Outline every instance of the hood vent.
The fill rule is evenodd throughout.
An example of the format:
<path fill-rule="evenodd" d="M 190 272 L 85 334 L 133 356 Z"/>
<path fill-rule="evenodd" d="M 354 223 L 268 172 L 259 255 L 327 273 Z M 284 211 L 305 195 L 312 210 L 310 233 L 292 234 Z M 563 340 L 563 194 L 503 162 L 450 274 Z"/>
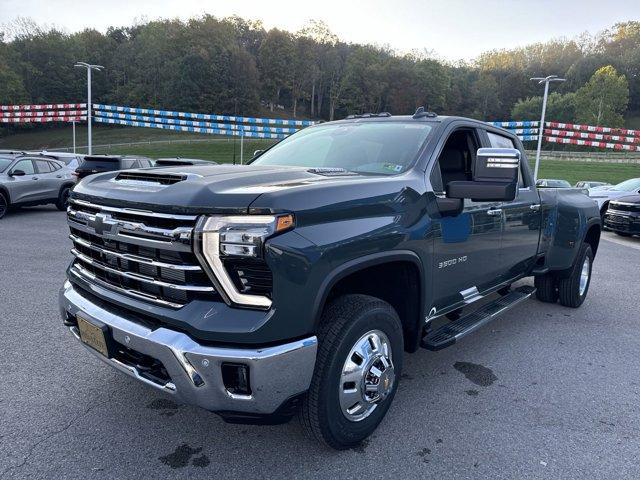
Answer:
<path fill-rule="evenodd" d="M 115 179 L 117 181 L 144 182 L 165 185 L 172 185 L 188 179 L 186 174 L 155 174 L 148 172 L 141 172 L 123 171 L 118 174 Z"/>
<path fill-rule="evenodd" d="M 317 167 L 315 168 L 311 168 L 307 170 L 310 173 L 326 176 L 338 176 L 351 175 L 355 175 L 355 173 L 349 171 L 339 167 Z"/>

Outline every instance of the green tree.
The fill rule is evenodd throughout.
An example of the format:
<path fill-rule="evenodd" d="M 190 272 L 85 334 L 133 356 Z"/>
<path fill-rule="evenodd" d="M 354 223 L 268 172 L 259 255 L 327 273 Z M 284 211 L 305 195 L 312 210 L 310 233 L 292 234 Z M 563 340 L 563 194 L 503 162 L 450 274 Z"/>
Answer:
<path fill-rule="evenodd" d="M 547 121 L 554 121 L 567 123 L 571 123 L 575 121 L 576 102 L 575 98 L 576 94 L 572 92 L 565 94 L 561 94 L 557 92 L 553 92 L 548 96 L 546 116 Z M 524 100 L 519 100 L 514 106 L 511 113 L 512 120 L 539 120 L 542 108 L 542 96 L 536 96 L 534 97 L 529 97 Z"/>
<path fill-rule="evenodd" d="M 279 103 L 282 92 L 290 83 L 290 78 L 289 71 L 294 60 L 294 44 L 290 33 L 276 29 L 272 29 L 267 34 L 259 49 L 258 55 L 262 86 L 264 95 L 268 101 L 269 109 L 273 112 L 275 105 Z"/>
<path fill-rule="evenodd" d="M 629 100 L 629 87 L 625 75 L 619 75 L 613 66 L 609 65 L 597 70 L 588 82 L 576 92 L 576 119 L 578 123 L 583 123 L 616 127 L 624 124 L 623 115 L 626 111 Z"/>

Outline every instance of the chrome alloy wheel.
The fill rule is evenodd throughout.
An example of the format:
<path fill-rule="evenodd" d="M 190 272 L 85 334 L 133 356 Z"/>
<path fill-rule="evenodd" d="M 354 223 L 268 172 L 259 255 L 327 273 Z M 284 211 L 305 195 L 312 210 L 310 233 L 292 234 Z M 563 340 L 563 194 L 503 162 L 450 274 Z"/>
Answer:
<path fill-rule="evenodd" d="M 339 398 L 342 412 L 349 421 L 358 422 L 369 416 L 375 409 L 392 391 L 395 380 L 391 344 L 387 336 L 381 330 L 372 330 L 363 335 L 353 346 L 344 363 L 341 375 L 339 389 Z"/>
<path fill-rule="evenodd" d="M 583 296 L 586 290 L 588 284 L 590 273 L 590 258 L 587 256 L 585 256 L 584 262 L 581 270 L 579 288 L 579 296 Z"/>

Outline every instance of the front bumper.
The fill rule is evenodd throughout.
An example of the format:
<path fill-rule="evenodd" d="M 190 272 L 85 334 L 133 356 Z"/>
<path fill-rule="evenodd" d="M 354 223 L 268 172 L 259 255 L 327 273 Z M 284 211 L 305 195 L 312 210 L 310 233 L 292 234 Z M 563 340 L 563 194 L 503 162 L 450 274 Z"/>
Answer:
<path fill-rule="evenodd" d="M 604 217 L 604 225 L 605 229 L 620 232 L 631 234 L 640 234 L 640 215 L 633 213 L 609 210 Z"/>
<path fill-rule="evenodd" d="M 107 358 L 89 346 L 82 344 L 102 361 L 148 385 L 174 396 L 180 401 L 215 412 L 236 412 L 258 415 L 272 414 L 289 399 L 308 390 L 314 369 L 317 349 L 317 337 L 312 337 L 271 347 L 246 349 L 242 348 L 212 347 L 199 344 L 183 333 L 165 328 L 152 329 L 131 321 L 126 318 L 92 302 L 67 281 L 59 293 L 60 310 L 64 321 L 71 324 L 70 330 L 79 341 L 79 332 L 73 321 L 79 313 L 88 320 L 96 320 L 107 325 L 111 337 L 118 344 L 162 363 L 169 377 L 165 382 L 149 378 L 123 358 Z M 248 365 L 251 394 L 241 395 L 230 393 L 224 385 L 221 366 L 227 363 Z"/>

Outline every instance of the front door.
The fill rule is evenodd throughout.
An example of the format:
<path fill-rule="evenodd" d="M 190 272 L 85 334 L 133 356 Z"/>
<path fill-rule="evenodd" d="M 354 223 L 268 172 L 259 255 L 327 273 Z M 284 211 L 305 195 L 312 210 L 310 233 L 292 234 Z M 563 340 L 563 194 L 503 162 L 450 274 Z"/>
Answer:
<path fill-rule="evenodd" d="M 7 184 L 11 198 L 11 203 L 20 203 L 40 200 L 42 197 L 42 190 L 38 184 L 39 178 L 36 172 L 33 162 L 29 159 L 19 160 L 11 169 L 9 173 L 16 171 L 22 171 L 25 175 L 17 176 L 11 176 L 10 180 Z"/>
<path fill-rule="evenodd" d="M 458 215 L 434 219 L 434 250 L 433 283 L 434 305 L 439 309 L 453 304 L 465 299 L 471 300 L 474 295 L 498 283 L 500 276 L 500 253 L 502 226 L 501 202 L 476 202 L 465 199 L 463 211 Z M 472 164 L 480 144 L 478 131 L 473 127 L 457 127 L 450 133 L 440 151 L 430 177 L 435 193 L 443 196 L 447 182 L 459 180 L 472 180 Z"/>
<path fill-rule="evenodd" d="M 506 281 L 526 273 L 535 262 L 538 249 L 541 215 L 540 198 L 529 171 L 526 157 L 521 145 L 515 145 L 512 139 L 494 132 L 487 132 L 489 142 L 491 147 L 502 148 L 519 148 L 522 154 L 520 171 L 518 192 L 514 201 L 502 203 L 501 207 L 504 215 L 504 226 L 501 253 L 502 280 Z"/>

